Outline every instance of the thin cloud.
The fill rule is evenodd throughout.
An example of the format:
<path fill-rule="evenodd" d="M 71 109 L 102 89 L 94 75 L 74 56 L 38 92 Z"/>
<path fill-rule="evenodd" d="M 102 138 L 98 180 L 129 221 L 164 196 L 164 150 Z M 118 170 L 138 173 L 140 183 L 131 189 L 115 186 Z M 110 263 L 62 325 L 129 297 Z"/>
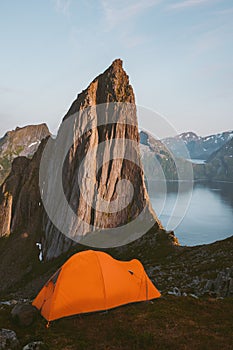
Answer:
<path fill-rule="evenodd" d="M 101 0 L 101 4 L 103 9 L 106 22 L 109 30 L 113 29 L 116 26 L 121 22 L 129 20 L 139 15 L 145 11 L 146 10 L 156 5 L 162 1 L 160 0 L 149 0 L 144 2 L 142 1 L 132 1 L 132 0 L 125 3 L 125 1 L 107 0 Z"/>
<path fill-rule="evenodd" d="M 129 49 L 142 45 L 144 42 L 145 44 L 146 38 L 142 35 L 134 35 L 133 33 L 127 32 L 129 33 L 125 32 L 124 31 L 124 35 L 123 32 L 120 38 L 123 45 L 125 47 Z"/>
<path fill-rule="evenodd" d="M 172 4 L 171 4 L 166 8 L 169 10 L 175 10 L 184 9 L 197 6 L 202 5 L 213 2 L 214 1 L 208 0 L 186 0 L 184 1 L 179 2 Z"/>
<path fill-rule="evenodd" d="M 207 53 L 214 52 L 221 51 L 221 47 L 228 45 L 228 41 L 232 40 L 231 39 L 231 35 L 229 31 L 229 26 L 226 24 L 223 25 L 218 27 L 203 33 L 202 33 L 192 45 L 191 50 L 191 56 L 196 59 L 197 57 Z"/>
<path fill-rule="evenodd" d="M 70 13 L 70 8 L 72 0 L 52 0 L 53 3 L 57 12 L 61 13 L 65 15 L 69 15 Z"/>

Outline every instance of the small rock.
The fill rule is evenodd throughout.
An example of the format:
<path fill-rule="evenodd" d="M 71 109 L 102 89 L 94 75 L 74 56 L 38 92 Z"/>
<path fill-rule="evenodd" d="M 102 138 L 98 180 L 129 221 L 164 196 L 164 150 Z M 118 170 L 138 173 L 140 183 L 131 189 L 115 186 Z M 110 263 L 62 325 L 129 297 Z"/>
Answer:
<path fill-rule="evenodd" d="M 226 275 L 227 280 L 230 276 L 231 274 L 231 268 L 227 267 L 229 268 L 225 268 L 227 269 L 225 271 Z"/>
<path fill-rule="evenodd" d="M 233 294 L 233 278 L 231 278 L 229 282 L 228 296 L 231 296 L 232 298 Z"/>
<path fill-rule="evenodd" d="M 199 282 L 199 278 L 200 277 L 196 276 L 193 281 L 193 284 L 197 285 L 198 283 L 199 285 L 200 280 Z"/>
<path fill-rule="evenodd" d="M 28 326 L 32 324 L 35 319 L 35 318 L 38 313 L 37 309 L 30 304 L 19 304 L 15 305 L 11 312 L 12 320 L 21 326 Z"/>
<path fill-rule="evenodd" d="M 188 295 L 192 297 L 195 299 L 199 299 L 197 295 L 196 297 L 196 295 L 191 293 L 191 294 Z"/>
<path fill-rule="evenodd" d="M 9 301 L 2 301 L 1 303 L 0 301 L 0 305 L 5 305 L 10 306 L 11 304 L 11 302 Z"/>
<path fill-rule="evenodd" d="M 181 296 L 181 292 L 176 286 L 175 288 L 174 286 L 173 291 L 169 291 L 168 294 L 170 295 Z"/>
<path fill-rule="evenodd" d="M 213 288 L 213 281 L 209 280 L 208 279 L 204 288 L 204 292 L 207 292 L 212 290 Z"/>
<path fill-rule="evenodd" d="M 174 295 L 179 296 L 181 296 L 181 291 L 176 287 L 174 287 L 173 290 Z"/>
<path fill-rule="evenodd" d="M 0 305 L 5 305 L 10 306 L 15 305 L 19 302 L 18 301 L 13 299 L 14 300 L 0 301 Z"/>
<path fill-rule="evenodd" d="M 19 347 L 20 345 L 15 332 L 11 330 L 7 329 L 0 329 L 0 350 L 14 350 L 19 349 Z"/>
<path fill-rule="evenodd" d="M 32 342 L 28 344 L 23 347 L 23 350 L 46 350 L 49 348 L 41 341 L 36 341 Z"/>

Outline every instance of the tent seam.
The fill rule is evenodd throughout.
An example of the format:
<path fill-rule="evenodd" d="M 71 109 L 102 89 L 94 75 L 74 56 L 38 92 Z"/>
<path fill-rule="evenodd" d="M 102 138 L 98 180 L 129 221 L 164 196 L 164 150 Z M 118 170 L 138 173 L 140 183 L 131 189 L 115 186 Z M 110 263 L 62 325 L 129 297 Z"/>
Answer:
<path fill-rule="evenodd" d="M 61 276 L 63 268 L 63 265 L 62 267 L 58 269 L 60 270 L 56 283 L 52 285 L 54 286 L 54 288 L 53 293 L 51 297 L 52 297 L 51 306 L 50 304 L 49 318 L 49 322 L 50 320 L 51 322 L 50 317 L 52 313 L 55 302 L 57 298 L 57 293 L 56 289 L 59 287 L 60 281 L 59 277 Z"/>
<path fill-rule="evenodd" d="M 95 253 L 95 250 L 94 253 L 97 259 L 100 270 L 103 283 L 104 301 L 105 299 L 105 310 L 107 310 L 106 301 L 106 291 L 104 278 L 101 265 L 98 255 Z"/>

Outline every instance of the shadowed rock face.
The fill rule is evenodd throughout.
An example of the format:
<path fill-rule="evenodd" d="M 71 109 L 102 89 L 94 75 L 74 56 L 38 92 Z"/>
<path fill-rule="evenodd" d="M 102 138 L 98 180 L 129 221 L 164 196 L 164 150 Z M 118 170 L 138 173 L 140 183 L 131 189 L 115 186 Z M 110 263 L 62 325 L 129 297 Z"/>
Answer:
<path fill-rule="evenodd" d="M 220 181 L 233 182 L 233 139 L 228 140 L 222 147 L 212 154 L 208 159 L 205 164 L 194 164 L 193 166 L 194 170 L 195 178 L 196 179 L 211 181 Z"/>
<path fill-rule="evenodd" d="M 65 116 L 58 132 L 57 140 L 51 141 L 51 157 L 48 161 L 46 168 L 48 180 L 43 189 L 49 195 L 45 196 L 46 203 L 56 207 L 61 225 L 68 217 L 62 203 L 54 201 L 54 195 L 49 192 L 50 184 L 56 181 L 56 169 L 59 152 L 57 145 L 59 139 L 66 144 L 67 133 L 72 132 L 73 144 L 67 154 L 63 169 L 63 187 L 66 198 L 74 213 L 82 220 L 83 224 L 71 222 L 66 232 L 69 237 L 75 238 L 78 242 L 80 237 L 86 237 L 92 230 L 90 226 L 101 229 L 106 228 L 110 229 L 122 226 L 134 219 L 145 209 L 146 215 L 159 229 L 160 224 L 155 214 L 151 208 L 145 185 L 143 172 L 140 161 L 139 140 L 134 93 L 126 73 L 122 67 L 122 61 L 118 59 L 102 74 L 95 79 L 76 99 Z M 14 162 L 12 172 L 1 188 L 0 200 L 1 224 L 1 230 L 0 235 L 8 235 L 12 232 L 26 232 L 33 234 L 43 231 L 42 246 L 44 258 L 48 260 L 58 256 L 66 251 L 75 243 L 60 232 L 49 219 L 41 205 L 41 198 L 39 188 L 39 165 L 44 146 L 44 142 L 30 161 L 24 158 L 18 159 Z M 100 197 L 109 202 L 118 201 L 117 185 L 122 180 L 127 180 L 133 185 L 134 191 L 133 198 L 129 202 L 127 187 L 121 188 L 125 203 L 131 203 L 118 212 L 108 213 L 99 210 L 101 206 Z M 117 102 L 131 104 L 129 119 L 131 120 L 131 124 L 122 124 L 126 117 L 126 112 L 124 108 L 118 110 L 117 119 L 113 124 L 109 114 L 109 104 Z M 119 151 L 113 141 L 115 139 L 132 140 L 135 146 L 131 151 L 132 159 L 136 159 L 136 163 L 124 158 L 127 149 L 123 147 Z M 83 196 L 78 183 L 78 171 L 83 159 L 82 177 L 82 185 L 85 192 L 92 201 L 88 204 Z M 97 145 L 105 141 L 109 142 L 103 146 L 101 158 L 96 156 Z M 78 116 L 67 131 L 66 124 L 72 116 L 79 112 Z M 108 105 L 104 105 L 100 116 L 98 110 L 92 107 L 103 103 Z M 85 160 L 86 154 L 93 149 L 92 161 Z M 117 158 L 104 163 L 104 159 L 109 159 L 109 154 Z M 105 118 L 103 125 L 98 126 L 100 118 Z M 77 138 L 77 130 L 83 134 Z M 87 131 L 87 124 L 91 130 Z M 84 112 L 89 109 L 90 113 Z"/>
<path fill-rule="evenodd" d="M 7 236 L 14 232 L 23 233 L 37 233 L 41 231 L 41 219 L 44 212 L 41 204 L 40 193 L 38 184 L 39 180 L 39 166 L 42 152 L 46 143 L 46 138 L 41 143 L 37 151 L 31 160 L 25 157 L 19 157 L 14 160 L 12 164 L 12 169 L 10 174 L 3 184 L 0 189 L 0 236 Z"/>
<path fill-rule="evenodd" d="M 13 162 L 11 172 L 0 189 L 0 237 L 5 236 L 0 239 L 0 254 L 1 258 L 0 271 L 0 294 L 5 290 L 8 294 L 11 288 L 17 288 L 18 284 L 22 283 L 24 278 L 33 271 L 33 266 L 38 260 L 38 251 L 35 243 L 41 240 L 42 219 L 44 214 L 43 206 L 40 201 L 40 193 L 38 184 L 39 178 L 39 167 L 41 155 L 46 142 L 46 138 L 41 143 L 37 151 L 31 160 L 25 157 L 18 157 Z"/>

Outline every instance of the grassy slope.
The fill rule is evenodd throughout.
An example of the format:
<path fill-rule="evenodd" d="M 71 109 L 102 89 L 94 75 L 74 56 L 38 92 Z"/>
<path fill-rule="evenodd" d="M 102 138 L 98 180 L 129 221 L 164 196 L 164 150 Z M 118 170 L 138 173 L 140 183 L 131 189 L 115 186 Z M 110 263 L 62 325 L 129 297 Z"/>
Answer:
<path fill-rule="evenodd" d="M 232 349 L 233 337 L 232 327 L 233 313 L 233 299 L 218 300 L 214 299 L 201 299 L 197 300 L 190 297 L 168 297 L 156 299 L 153 303 L 149 302 L 127 305 L 107 312 L 78 316 L 74 318 L 58 320 L 51 325 L 49 329 L 45 329 L 46 321 L 40 317 L 36 321 L 30 328 L 20 328 L 10 322 L 10 307 L 0 307 L 0 327 L 9 328 L 15 330 L 22 346 L 31 341 L 40 340 L 44 341 L 50 349 L 64 350 L 91 349 L 95 350 L 102 349 L 108 350 L 159 349 L 163 350 L 176 349 L 204 349 Z"/>

